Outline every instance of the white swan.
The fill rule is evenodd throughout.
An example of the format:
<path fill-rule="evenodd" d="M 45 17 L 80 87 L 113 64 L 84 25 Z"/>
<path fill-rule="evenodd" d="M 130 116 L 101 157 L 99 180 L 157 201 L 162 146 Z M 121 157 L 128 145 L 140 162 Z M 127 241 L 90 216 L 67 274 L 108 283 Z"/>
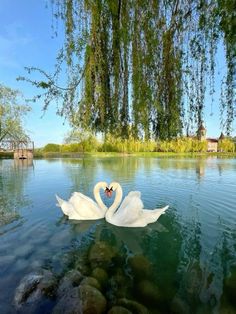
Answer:
<path fill-rule="evenodd" d="M 110 223 L 117 226 L 132 227 L 144 227 L 150 223 L 155 222 L 161 215 L 165 213 L 169 206 L 165 206 L 164 208 L 149 210 L 143 209 L 143 203 L 141 199 L 141 193 L 137 191 L 133 191 L 128 194 L 123 201 L 119 208 L 118 207 L 121 202 L 122 198 L 122 189 L 119 183 L 114 182 L 109 185 L 110 190 L 116 191 L 116 196 L 114 202 L 106 212 L 105 219 Z"/>
<path fill-rule="evenodd" d="M 58 201 L 58 205 L 62 210 L 64 214 L 68 216 L 69 219 L 80 220 L 93 220 L 97 219 L 104 218 L 107 208 L 103 202 L 100 195 L 100 189 L 106 190 L 107 184 L 106 182 L 98 182 L 95 186 L 93 191 L 95 200 L 97 201 L 97 203 L 90 198 L 79 192 L 74 192 L 68 201 L 62 199 L 56 195 L 57 201 Z"/>

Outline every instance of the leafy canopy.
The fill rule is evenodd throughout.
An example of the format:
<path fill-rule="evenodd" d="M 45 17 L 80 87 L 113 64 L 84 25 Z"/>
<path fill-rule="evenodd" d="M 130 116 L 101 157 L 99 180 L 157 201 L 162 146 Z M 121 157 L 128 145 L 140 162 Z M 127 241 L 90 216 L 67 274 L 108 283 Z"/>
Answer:
<path fill-rule="evenodd" d="M 20 103 L 21 94 L 18 90 L 14 90 L 10 88 L 0 84 L 0 141 L 11 139 L 12 140 L 28 140 L 28 136 L 25 131 L 23 125 L 23 117 L 30 111 L 30 107 L 26 105 Z"/>
<path fill-rule="evenodd" d="M 64 22 L 65 42 L 58 55 L 55 73 L 51 75 L 37 68 L 28 68 L 28 74 L 38 70 L 44 78 L 40 81 L 34 81 L 29 78 L 21 78 L 44 90 L 45 102 L 45 110 L 52 100 L 58 99 L 58 114 L 66 116 L 74 127 L 88 128 L 94 132 L 112 133 L 123 138 L 128 138 L 131 130 L 133 138 L 174 138 L 185 130 L 187 134 L 200 125 L 204 119 L 205 97 L 208 89 L 212 97 L 212 111 L 214 111 L 214 86 L 216 63 L 215 57 L 219 43 L 224 45 L 227 68 L 226 76 L 222 78 L 221 109 L 222 129 L 230 133 L 235 115 L 236 33 L 236 2 L 224 0 L 136 0 L 65 0 L 59 1 L 51 0 L 55 19 Z M 59 87 L 60 75 L 66 65 L 67 86 Z M 63 99 L 61 107 L 59 99 Z M 41 97 L 41 93 L 34 98 Z"/>

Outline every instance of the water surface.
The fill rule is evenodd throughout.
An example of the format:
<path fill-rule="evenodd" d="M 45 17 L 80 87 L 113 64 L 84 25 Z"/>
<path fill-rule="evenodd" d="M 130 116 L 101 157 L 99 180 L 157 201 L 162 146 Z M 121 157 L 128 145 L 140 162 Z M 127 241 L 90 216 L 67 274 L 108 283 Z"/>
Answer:
<path fill-rule="evenodd" d="M 112 265 L 105 269 L 108 274 L 107 284 L 103 292 L 107 302 L 107 310 L 122 297 L 139 302 L 151 313 L 236 313 L 235 299 L 236 283 L 236 159 L 225 159 L 211 158 L 203 159 L 115 157 L 111 158 L 59 159 L 26 161 L 0 160 L 0 313 L 16 313 L 13 302 L 16 288 L 24 276 L 39 269 L 48 269 L 59 278 L 80 262 L 86 264 L 88 275 L 92 272 L 93 265 L 89 264 L 88 256 L 91 249 L 95 244 L 106 243 L 107 247 L 115 250 L 116 255 Z M 79 191 L 91 197 L 94 184 L 101 180 L 109 182 L 116 180 L 121 183 L 125 195 L 132 190 L 140 190 L 145 208 L 150 209 L 170 205 L 166 214 L 161 216 L 157 222 L 144 228 L 121 228 L 110 225 L 103 220 L 80 222 L 67 220 L 56 205 L 55 193 L 67 200 L 73 191 Z M 56 302 L 53 298 L 43 309 L 37 309 L 38 313 L 51 313 Z"/>

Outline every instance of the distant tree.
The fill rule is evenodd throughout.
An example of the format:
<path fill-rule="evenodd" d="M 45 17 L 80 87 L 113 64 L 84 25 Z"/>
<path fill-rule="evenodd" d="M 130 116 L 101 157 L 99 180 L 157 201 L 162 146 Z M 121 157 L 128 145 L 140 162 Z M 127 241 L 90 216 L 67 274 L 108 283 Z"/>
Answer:
<path fill-rule="evenodd" d="M 25 140 L 30 139 L 26 133 L 22 124 L 22 118 L 32 109 L 27 105 L 20 103 L 20 98 L 22 98 L 22 94 L 18 90 L 14 90 L 10 88 L 0 84 L 0 141 L 8 139 L 12 139 Z"/>
<path fill-rule="evenodd" d="M 60 145 L 58 144 L 50 143 L 46 145 L 45 145 L 43 149 L 44 152 L 60 152 Z"/>
<path fill-rule="evenodd" d="M 219 140 L 218 147 L 218 151 L 227 152 L 234 152 L 235 150 L 235 145 L 232 139 L 228 138 L 223 138 L 225 139 Z"/>
<path fill-rule="evenodd" d="M 81 148 L 82 152 L 96 150 L 98 143 L 96 138 L 91 132 L 83 130 L 84 129 L 74 129 L 70 131 L 69 131 L 65 137 L 64 140 L 65 143 L 68 144 L 78 143 Z"/>

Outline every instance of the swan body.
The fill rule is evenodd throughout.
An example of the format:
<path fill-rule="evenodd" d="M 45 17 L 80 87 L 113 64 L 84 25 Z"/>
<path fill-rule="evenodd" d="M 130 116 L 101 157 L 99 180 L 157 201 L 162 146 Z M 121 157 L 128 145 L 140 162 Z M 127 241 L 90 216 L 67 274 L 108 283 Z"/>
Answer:
<path fill-rule="evenodd" d="M 133 191 L 128 194 L 124 199 L 121 204 L 122 196 L 122 189 L 119 183 L 114 182 L 110 184 L 109 188 L 116 192 L 116 196 L 114 202 L 111 206 L 106 212 L 105 217 L 108 222 L 112 224 L 117 226 L 130 227 L 144 227 L 150 223 L 157 221 L 160 216 L 165 213 L 169 206 L 166 206 L 162 208 L 151 210 L 144 209 L 143 203 L 141 199 L 141 193 L 137 191 Z M 120 208 L 118 207 L 121 202 Z"/>
<path fill-rule="evenodd" d="M 69 219 L 80 220 L 92 220 L 104 218 L 107 208 L 103 202 L 101 198 L 99 193 L 101 189 L 105 190 L 107 186 L 107 182 L 98 182 L 94 188 L 94 197 L 97 203 L 93 200 L 85 195 L 79 192 L 74 192 L 68 201 L 62 199 L 56 195 L 56 198 L 58 202 L 58 206 L 62 209 L 63 213 L 68 216 Z"/>

